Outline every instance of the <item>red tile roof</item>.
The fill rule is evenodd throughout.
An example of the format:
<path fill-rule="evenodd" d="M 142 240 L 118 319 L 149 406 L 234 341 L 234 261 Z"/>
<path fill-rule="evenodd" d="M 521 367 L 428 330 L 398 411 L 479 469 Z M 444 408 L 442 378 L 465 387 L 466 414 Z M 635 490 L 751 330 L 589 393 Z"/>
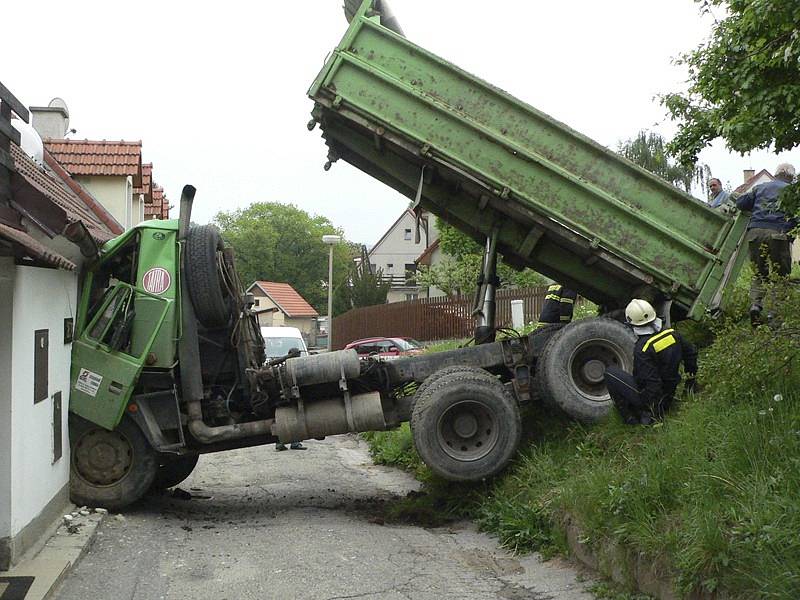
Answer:
<path fill-rule="evenodd" d="M 251 289 L 257 285 L 289 318 L 306 317 L 318 317 L 317 312 L 289 283 L 279 283 L 263 281 L 256 281 L 248 288 Z"/>
<path fill-rule="evenodd" d="M 77 140 L 48 138 L 44 140 L 45 147 L 69 173 L 75 176 L 85 175 L 122 176 L 132 175 L 134 186 L 142 186 L 142 161 L 141 156 L 142 142 Z"/>
<path fill-rule="evenodd" d="M 76 265 L 71 261 L 48 248 L 27 233 L 0 223 L 0 236 L 24 247 L 27 254 L 48 264 L 66 270 L 73 271 L 77 269 Z"/>
<path fill-rule="evenodd" d="M 83 222 L 92 236 L 99 244 L 111 239 L 115 235 L 90 206 L 65 182 L 60 178 L 59 174 L 47 167 L 40 167 L 31 159 L 15 144 L 11 144 L 10 148 L 17 173 L 23 177 L 28 184 L 64 210 L 71 220 L 79 220 Z M 78 183 L 72 182 L 76 187 Z"/>
<path fill-rule="evenodd" d="M 440 240 L 437 238 L 433 243 L 428 246 L 416 260 L 415 262 L 419 264 L 426 265 L 430 265 L 431 261 L 431 257 L 433 253 L 439 246 Z"/>
<path fill-rule="evenodd" d="M 147 205 L 153 201 L 151 188 L 152 174 L 153 167 L 152 163 L 144 163 L 142 166 L 142 185 L 134 187 L 133 193 L 136 195 L 142 194 L 145 196 L 144 200 Z"/>
<path fill-rule="evenodd" d="M 169 219 L 169 203 L 163 189 L 154 182 L 153 181 L 152 194 L 152 203 L 144 205 L 145 219 Z"/>

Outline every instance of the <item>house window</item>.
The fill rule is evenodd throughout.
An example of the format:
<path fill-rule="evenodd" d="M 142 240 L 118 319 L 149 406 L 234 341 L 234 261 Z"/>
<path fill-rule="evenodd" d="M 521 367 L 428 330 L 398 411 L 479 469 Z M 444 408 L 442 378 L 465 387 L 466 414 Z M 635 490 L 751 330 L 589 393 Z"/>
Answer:
<path fill-rule="evenodd" d="M 376 271 L 376 264 L 374 263 L 370 263 L 370 269 L 372 273 L 375 273 Z"/>
<path fill-rule="evenodd" d="M 409 229 L 404 229 L 404 240 L 409 241 L 412 239 L 412 231 L 409 227 Z"/>
<path fill-rule="evenodd" d="M 406 301 L 419 299 L 418 298 L 418 293 L 406 293 L 405 295 L 405 299 Z"/>
<path fill-rule="evenodd" d="M 387 271 L 393 269 L 394 265 L 393 263 L 387 263 L 386 268 L 387 266 Z"/>
<path fill-rule="evenodd" d="M 257 297 L 254 301 L 254 305 L 255 307 L 259 307 L 260 305 L 260 301 Z"/>

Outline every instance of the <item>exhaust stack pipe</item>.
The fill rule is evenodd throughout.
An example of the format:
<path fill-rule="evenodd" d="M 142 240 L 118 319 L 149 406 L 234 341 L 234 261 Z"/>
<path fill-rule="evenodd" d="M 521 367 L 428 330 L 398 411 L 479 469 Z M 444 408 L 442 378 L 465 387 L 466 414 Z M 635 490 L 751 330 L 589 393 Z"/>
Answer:
<path fill-rule="evenodd" d="M 188 417 L 188 429 L 195 438 L 204 443 L 211 443 L 260 435 L 267 436 L 271 435 L 271 427 L 275 421 L 270 419 L 248 423 L 229 425 L 218 427 L 210 427 L 203 422 L 202 407 L 203 385 L 199 346 L 199 337 L 196 317 L 189 293 L 187 283 L 185 253 L 182 252 L 180 261 L 181 313 L 182 335 L 179 341 L 179 355 L 182 399 L 186 402 Z M 179 228 L 178 236 L 180 241 L 184 241 L 189 230 L 192 205 L 196 190 L 193 186 L 187 185 L 183 188 L 180 203 Z"/>
<path fill-rule="evenodd" d="M 191 185 L 184 185 L 180 199 L 178 239 L 180 241 L 184 240 L 188 232 L 191 220 L 191 214 L 194 197 L 196 193 L 196 188 Z"/>
<path fill-rule="evenodd" d="M 392 12 L 387 0 L 364 0 L 364 2 L 359 2 L 359 0 L 345 0 L 344 9 L 348 23 L 350 23 L 364 4 L 368 5 L 364 12 L 365 16 L 374 16 L 376 15 L 380 17 L 381 25 L 404 37 L 406 37 L 397 19 Z"/>

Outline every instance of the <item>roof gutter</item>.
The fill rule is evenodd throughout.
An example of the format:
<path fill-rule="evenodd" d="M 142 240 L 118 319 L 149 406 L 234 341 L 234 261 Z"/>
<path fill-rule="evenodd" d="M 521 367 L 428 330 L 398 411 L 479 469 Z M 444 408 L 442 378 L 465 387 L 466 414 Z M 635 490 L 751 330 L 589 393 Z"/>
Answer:
<path fill-rule="evenodd" d="M 119 222 L 78 183 L 72 177 L 45 148 L 44 153 L 44 159 L 46 163 L 67 185 L 72 191 L 78 195 L 111 232 L 117 235 L 124 233 L 124 229 Z"/>

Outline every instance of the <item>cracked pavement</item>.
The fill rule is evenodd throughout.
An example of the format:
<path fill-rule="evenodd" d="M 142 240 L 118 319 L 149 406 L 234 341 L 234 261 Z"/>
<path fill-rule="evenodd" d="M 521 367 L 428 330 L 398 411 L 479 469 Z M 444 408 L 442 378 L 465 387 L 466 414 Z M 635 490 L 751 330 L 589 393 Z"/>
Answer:
<path fill-rule="evenodd" d="M 275 453 L 272 445 L 201 456 L 197 469 L 180 487 L 194 496 L 187 501 L 168 494 L 149 496 L 120 516 L 108 515 L 91 548 L 54 594 L 59 600 L 112 599 L 148 600 L 197 599 L 234 600 L 275 598 L 336 600 L 353 599 L 410 600 L 592 600 L 574 567 L 557 560 L 542 563 L 537 556 L 513 557 L 467 522 L 432 530 L 408 524 L 385 524 L 379 516 L 386 505 L 420 486 L 405 472 L 372 464 L 365 444 L 354 436 L 335 436 L 322 441 L 307 441 L 307 450 Z"/>

